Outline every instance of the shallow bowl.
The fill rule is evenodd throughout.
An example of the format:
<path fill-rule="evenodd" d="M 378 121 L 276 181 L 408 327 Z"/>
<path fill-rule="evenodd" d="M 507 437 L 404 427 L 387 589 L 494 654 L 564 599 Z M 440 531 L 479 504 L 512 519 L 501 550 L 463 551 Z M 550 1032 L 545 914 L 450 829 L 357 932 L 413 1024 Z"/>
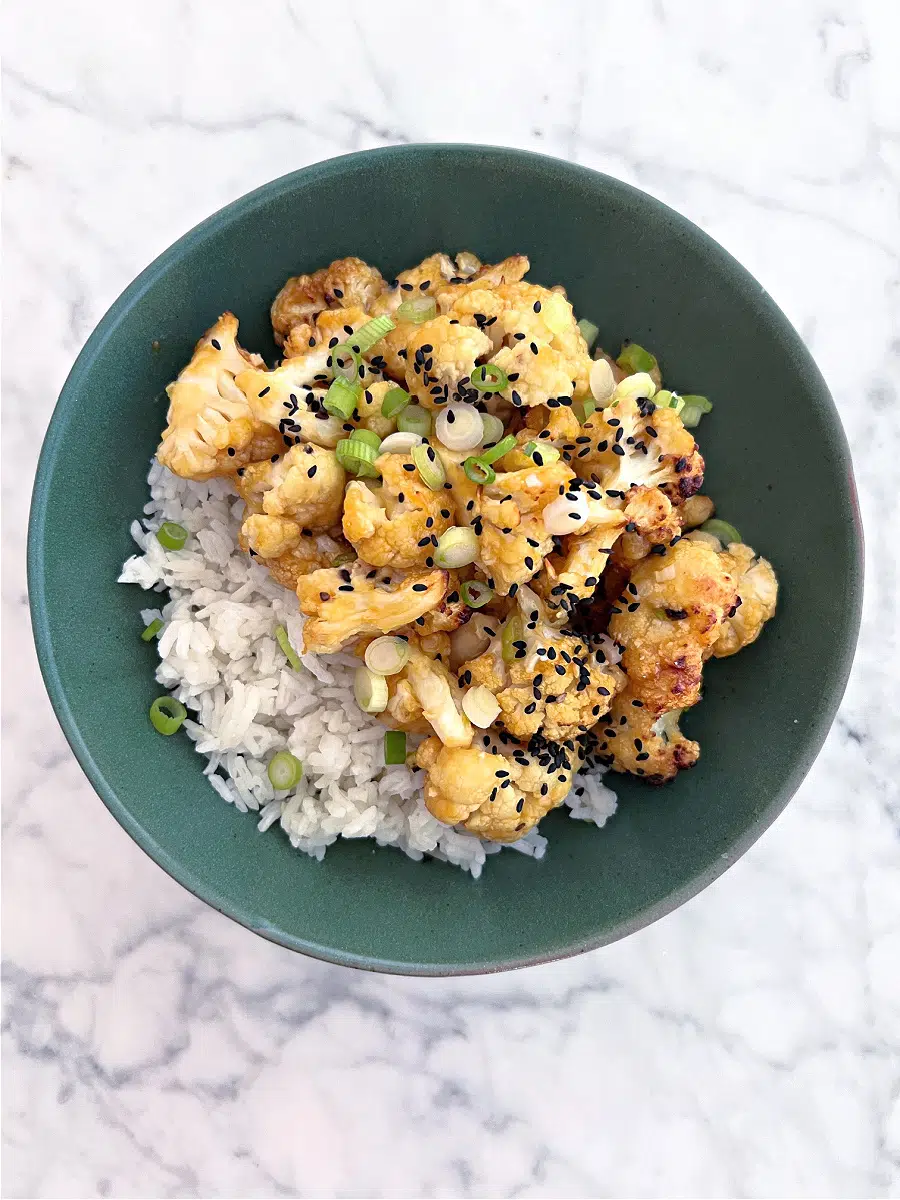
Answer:
<path fill-rule="evenodd" d="M 616 180 L 566 162 L 507 149 L 422 144 L 371 151 L 323 162 L 272 182 L 221 210 L 175 243 L 128 287 L 93 332 L 64 386 L 40 457 L 29 534 L 29 582 L 34 631 L 47 688 L 67 738 L 96 791 L 129 834 L 174 878 L 215 908 L 282 945 L 338 963 L 409 974 L 450 974 L 500 970 L 578 953 L 623 937 L 669 912 L 708 885 L 751 846 L 784 807 L 815 759 L 842 695 L 856 642 L 862 589 L 861 530 L 847 445 L 826 385 L 794 329 L 756 281 L 701 230 L 654 199 Z M 782 582 L 779 612 L 757 643 L 736 657 L 707 666 L 704 702 L 686 716 L 683 728 L 704 747 L 700 764 L 663 790 L 616 777 L 620 811 L 602 831 L 554 812 L 541 825 L 551 844 L 541 863 L 509 851 L 490 859 L 479 882 L 439 861 L 420 864 L 366 841 L 334 845 L 321 864 L 295 852 L 277 829 L 261 837 L 253 820 L 216 798 L 187 737 L 159 738 L 145 715 L 155 694 L 154 651 L 139 640 L 144 593 L 115 584 L 121 563 L 133 550 L 128 527 L 146 500 L 146 473 L 165 415 L 164 387 L 185 362 L 197 337 L 227 308 L 240 316 L 242 344 L 274 356 L 267 308 L 285 278 L 352 253 L 372 262 L 388 277 L 436 249 L 475 251 L 484 261 L 527 252 L 536 282 L 564 284 L 577 312 L 599 324 L 602 344 L 614 348 L 627 336 L 653 349 L 663 365 L 668 386 L 713 397 L 715 409 L 698 431 L 708 466 L 706 490 L 749 543 L 772 560 Z"/>

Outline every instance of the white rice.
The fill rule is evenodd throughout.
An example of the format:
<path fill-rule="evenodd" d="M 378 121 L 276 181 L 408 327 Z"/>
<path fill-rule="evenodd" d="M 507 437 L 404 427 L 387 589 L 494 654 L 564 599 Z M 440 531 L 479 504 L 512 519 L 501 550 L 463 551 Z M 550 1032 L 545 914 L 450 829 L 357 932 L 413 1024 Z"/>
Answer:
<path fill-rule="evenodd" d="M 454 863 L 478 877 L 487 856 L 503 848 L 438 822 L 422 802 L 421 773 L 383 764 L 383 725 L 360 711 L 353 697 L 352 681 L 357 659 L 344 654 L 326 656 L 302 655 L 303 671 L 290 670 L 274 637 L 274 626 L 284 624 L 293 646 L 302 646 L 302 623 L 294 596 L 237 546 L 241 503 L 222 479 L 203 484 L 181 480 L 154 461 L 148 477 L 151 499 L 130 531 L 142 551 L 125 562 L 119 581 L 161 593 L 159 606 L 141 611 L 145 625 L 159 617 L 166 624 L 156 643 L 160 659 L 155 678 L 192 713 L 183 726 L 207 762 L 203 771 L 216 793 L 239 809 L 255 813 L 262 833 L 278 822 L 294 847 L 319 860 L 338 838 L 373 838 L 380 846 L 394 845 L 416 860 L 428 855 Z M 567 801 L 572 817 L 602 826 L 615 811 L 616 797 L 594 772 L 578 777 Z M 267 763 L 273 752 L 287 748 L 304 764 L 304 776 L 292 793 L 276 793 L 267 776 Z M 182 551 L 166 552 L 154 534 L 165 520 L 181 523 L 192 536 Z M 507 848 L 541 859 L 546 852 L 547 840 L 536 829 Z"/>

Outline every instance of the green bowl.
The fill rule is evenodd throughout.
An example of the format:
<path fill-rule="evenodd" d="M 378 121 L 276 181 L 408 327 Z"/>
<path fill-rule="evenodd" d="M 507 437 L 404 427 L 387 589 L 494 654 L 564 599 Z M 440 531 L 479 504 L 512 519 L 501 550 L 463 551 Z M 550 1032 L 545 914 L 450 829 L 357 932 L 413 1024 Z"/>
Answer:
<path fill-rule="evenodd" d="M 508 149 L 458 145 L 417 145 L 371 151 L 327 161 L 276 180 L 230 205 L 181 238 L 129 286 L 93 332 L 63 388 L 40 458 L 29 531 L 29 583 L 35 640 L 49 694 L 72 749 L 103 801 L 135 841 L 176 880 L 215 908 L 281 945 L 342 964 L 408 974 L 456 974 L 506 969 L 579 953 L 623 937 L 666 914 L 708 885 L 752 845 L 783 808 L 810 767 L 830 726 L 845 685 L 857 637 L 862 589 L 862 535 L 847 444 L 825 383 L 793 328 L 755 280 L 706 235 L 672 210 L 621 182 L 562 161 Z M 418 863 L 364 841 L 334 845 L 320 864 L 294 851 L 277 829 L 259 836 L 253 818 L 223 803 L 209 787 L 188 738 L 161 739 L 146 718 L 155 694 L 154 649 L 139 640 L 144 592 L 115 584 L 121 563 L 133 550 L 128 527 L 147 499 L 145 477 L 165 416 L 165 387 L 188 358 L 195 341 L 225 308 L 239 315 L 243 344 L 273 355 L 268 308 L 283 279 L 352 253 L 370 261 L 388 276 L 437 249 L 470 249 L 487 261 L 527 252 L 536 282 L 564 284 L 578 314 L 596 322 L 608 347 L 630 336 L 658 354 L 671 387 L 712 396 L 716 409 L 699 430 L 708 469 L 706 489 L 748 542 L 774 562 L 782 586 L 779 612 L 756 643 L 737 657 L 708 665 L 704 700 L 684 721 L 704 749 L 699 765 L 663 790 L 616 777 L 620 811 L 603 831 L 553 812 L 540 826 L 551 842 L 543 862 L 506 852 L 490 860 L 480 881 L 440 862 Z"/>

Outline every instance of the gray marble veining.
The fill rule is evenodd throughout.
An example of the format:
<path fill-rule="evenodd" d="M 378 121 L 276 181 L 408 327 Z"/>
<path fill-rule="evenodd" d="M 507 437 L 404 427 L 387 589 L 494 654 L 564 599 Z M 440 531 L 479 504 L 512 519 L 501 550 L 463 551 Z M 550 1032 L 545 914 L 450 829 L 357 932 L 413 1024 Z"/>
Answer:
<path fill-rule="evenodd" d="M 900 458 L 900 91 L 896 66 L 900 11 L 893 0 L 690 0 L 559 0 L 555 5 L 349 3 L 327 10 L 285 2 L 161 0 L 139 12 L 100 0 L 44 5 L 8 0 L 5 45 L 3 616 L 4 660 L 4 1195 L 28 1197 L 559 1196 L 885 1196 L 900 1189 L 898 1054 L 900 1047 L 900 721 L 896 464 Z M 612 173 L 662 198 L 709 231 L 762 281 L 802 333 L 830 383 L 851 440 L 868 542 L 866 611 L 859 655 L 841 713 L 817 763 L 784 816 L 734 869 L 688 906 L 628 941 L 582 958 L 512 975 L 445 982 L 366 976 L 302 959 L 253 937 L 193 900 L 142 855 L 97 801 L 70 755 L 43 693 L 30 641 L 23 565 L 28 500 L 37 453 L 56 395 L 79 348 L 109 303 L 150 259 L 207 213 L 270 178 L 333 153 L 415 139 L 497 142 L 555 153 Z"/>

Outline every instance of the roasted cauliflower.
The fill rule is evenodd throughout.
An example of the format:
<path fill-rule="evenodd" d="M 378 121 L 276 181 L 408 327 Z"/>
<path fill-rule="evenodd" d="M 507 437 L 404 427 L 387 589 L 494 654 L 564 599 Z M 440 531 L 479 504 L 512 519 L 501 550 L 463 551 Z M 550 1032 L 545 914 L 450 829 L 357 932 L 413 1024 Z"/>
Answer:
<path fill-rule="evenodd" d="M 331 653 L 341 649 L 357 638 L 391 632 L 409 624 L 439 605 L 447 592 L 448 573 L 442 570 L 402 573 L 383 568 L 374 568 L 358 560 L 353 566 L 316 571 L 299 578 L 297 589 L 300 610 L 308 619 L 304 627 L 304 644 L 307 652 Z"/>
<path fill-rule="evenodd" d="M 600 661 L 580 637 L 562 631 L 535 592 L 523 585 L 517 592 L 518 613 L 508 618 L 504 632 L 493 638 L 487 651 L 471 662 L 466 663 L 459 676 L 462 685 L 482 685 L 494 693 L 501 710 L 498 720 L 514 737 L 528 739 L 539 730 L 550 741 L 563 741 L 587 732 L 608 709 L 612 697 L 624 684 L 620 671 Z"/>
<path fill-rule="evenodd" d="M 344 496 L 345 473 L 333 451 L 310 443 L 293 446 L 283 457 L 251 464 L 236 479 L 237 489 L 251 513 L 263 513 L 271 517 L 287 518 L 297 523 L 302 530 L 327 531 L 340 525 Z"/>
<path fill-rule="evenodd" d="M 722 555 L 726 569 L 736 579 L 738 595 L 735 608 L 727 617 L 713 647 L 713 655 L 720 658 L 731 656 L 757 639 L 765 623 L 774 615 L 778 594 L 778 585 L 774 570 L 767 560 L 757 556 L 751 548 L 741 543 L 732 543 Z"/>
<path fill-rule="evenodd" d="M 385 288 L 385 282 L 377 269 L 354 257 L 337 260 L 312 274 L 292 277 L 283 286 L 272 305 L 271 320 L 276 341 L 280 346 L 295 325 L 308 323 L 325 309 L 357 306 L 368 311 L 376 298 Z"/>
<path fill-rule="evenodd" d="M 622 390 L 642 377 L 634 375 L 620 384 L 609 404 L 591 415 L 576 440 L 577 448 L 570 456 L 571 465 L 579 476 L 597 481 L 607 493 L 624 494 L 633 486 L 660 487 L 674 503 L 680 503 L 700 490 L 703 482 L 704 464 L 693 437 L 672 408 L 657 408 L 650 398 L 625 394 Z M 642 376 L 647 382 L 646 391 L 654 390 L 648 376 Z"/>
<path fill-rule="evenodd" d="M 244 518 L 239 537 L 240 547 L 261 559 L 277 581 L 290 590 L 296 590 L 298 580 L 301 576 L 333 565 L 335 559 L 346 554 L 349 548 L 344 541 L 325 534 L 313 535 L 303 532 L 296 522 L 262 514 L 252 514 Z"/>
<path fill-rule="evenodd" d="M 532 578 L 540 569 L 544 558 L 553 546 L 553 541 L 544 524 L 543 513 L 547 506 L 558 498 L 573 477 L 571 470 L 560 461 L 545 466 L 498 474 L 494 482 L 482 488 L 473 505 L 473 524 L 479 537 L 478 564 L 499 594 L 505 595 Z"/>
<path fill-rule="evenodd" d="M 437 654 L 426 651 L 428 639 L 409 638 L 409 659 L 401 672 L 389 678 L 390 694 L 386 715 L 391 726 L 417 732 L 425 729 L 437 735 L 443 745 L 451 747 L 465 747 L 472 743 L 473 727 L 461 708 L 461 696 L 455 677 Z"/>
<path fill-rule="evenodd" d="M 279 452 L 284 444 L 275 432 L 257 419 L 245 396 L 235 382 L 236 376 L 263 363 L 259 356 L 249 354 L 237 344 L 238 320 L 230 313 L 224 313 L 196 345 L 191 360 L 167 390 L 169 405 L 166 424 L 157 453 L 158 461 L 181 477 L 202 481 L 218 475 L 230 475 L 253 458 Z"/>
<path fill-rule="evenodd" d="M 433 557 L 439 536 L 453 524 L 452 513 L 442 493 L 431 490 L 422 480 L 410 457 L 399 454 L 382 454 L 374 464 L 381 474 L 381 485 L 352 481 L 347 486 L 343 504 L 343 532 L 363 560 L 375 566 L 393 566 L 399 569 L 433 566 Z"/>
<path fill-rule="evenodd" d="M 703 664 L 712 651 L 739 599 L 735 576 L 729 572 L 727 557 L 703 542 L 682 539 L 672 548 L 639 562 L 612 612 L 608 632 L 622 647 L 622 665 L 628 677 L 628 702 L 617 706 L 618 719 L 636 720 L 644 732 L 638 735 L 618 736 L 607 744 L 612 766 L 619 771 L 631 771 L 649 750 L 635 745 L 634 736 L 644 740 L 644 734 L 663 715 L 691 707 L 699 701 Z M 671 777 L 680 766 L 692 765 L 700 753 L 691 743 L 683 744 L 675 723 L 668 728 L 669 739 L 654 744 L 653 776 L 663 780 Z M 636 718 L 631 709 L 642 710 Z"/>
<path fill-rule="evenodd" d="M 417 326 L 406 345 L 406 388 L 425 408 L 433 408 L 459 395 L 459 388 L 467 382 L 478 360 L 491 352 L 492 346 L 489 338 L 477 329 L 459 324 L 453 324 L 449 317 L 439 316 Z"/>
<path fill-rule="evenodd" d="M 459 826 L 480 837 L 499 842 L 514 842 L 536 825 L 547 812 L 561 804 L 570 791 L 572 777 L 581 764 L 581 743 L 572 741 L 571 747 L 548 743 L 535 736 L 526 746 L 505 735 L 499 737 L 485 732 L 468 748 L 449 748 L 433 737 L 422 744 L 417 751 L 416 763 L 427 772 L 424 789 L 425 803 L 431 813 L 445 823 Z"/>

